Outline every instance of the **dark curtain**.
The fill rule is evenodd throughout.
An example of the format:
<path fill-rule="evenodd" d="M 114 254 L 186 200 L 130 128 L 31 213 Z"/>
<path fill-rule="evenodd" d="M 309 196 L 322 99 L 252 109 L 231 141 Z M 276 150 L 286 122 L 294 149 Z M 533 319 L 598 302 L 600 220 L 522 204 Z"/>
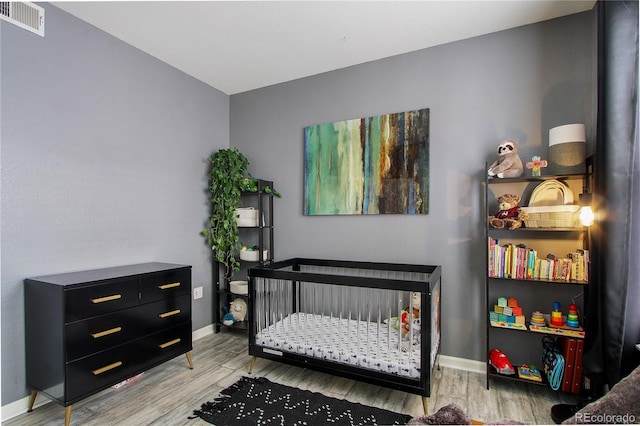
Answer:
<path fill-rule="evenodd" d="M 611 387 L 640 363 L 640 353 L 635 348 L 635 344 L 640 343 L 640 271 L 638 265 L 640 258 L 640 169 L 638 132 L 638 1 L 598 1 L 596 6 L 598 43 L 597 62 L 598 76 L 598 107 L 597 138 L 594 163 L 596 209 L 600 212 L 600 223 L 593 231 L 594 261 L 592 265 L 596 280 L 589 288 L 588 329 L 585 358 L 585 372 Z"/>

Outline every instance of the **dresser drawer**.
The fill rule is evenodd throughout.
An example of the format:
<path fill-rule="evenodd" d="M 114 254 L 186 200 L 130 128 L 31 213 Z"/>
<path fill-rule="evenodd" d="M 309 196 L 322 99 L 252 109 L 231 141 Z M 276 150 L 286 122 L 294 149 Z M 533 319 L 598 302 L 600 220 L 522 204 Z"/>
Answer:
<path fill-rule="evenodd" d="M 191 290 L 191 270 L 188 268 L 183 268 L 144 275 L 141 279 L 141 302 L 146 303 L 179 295 L 186 294 L 190 294 Z"/>
<path fill-rule="evenodd" d="M 190 294 L 182 296 L 135 307 L 121 310 L 112 313 L 75 322 L 66 325 L 67 347 L 67 360 L 72 361 L 108 348 L 126 343 L 147 334 L 150 334 L 191 320 L 191 307 Z"/>
<path fill-rule="evenodd" d="M 138 373 L 143 365 L 139 362 L 143 359 L 131 342 L 130 343 L 80 359 L 67 365 L 66 400 L 72 403 L 75 401 L 128 378 Z"/>
<path fill-rule="evenodd" d="M 147 354 L 145 356 L 146 362 L 151 365 L 156 365 L 161 363 L 178 355 L 183 354 L 192 350 L 192 338 L 191 321 L 152 335 L 140 340 L 136 342 L 138 352 Z"/>
<path fill-rule="evenodd" d="M 131 279 L 123 280 L 77 288 L 71 288 L 67 290 L 65 295 L 66 303 L 66 309 L 65 318 L 66 322 L 71 322 L 100 315 L 139 305 L 139 278 Z"/>
<path fill-rule="evenodd" d="M 128 343 L 78 360 L 67 365 L 66 400 L 72 403 L 85 397 L 170 359 L 189 351 L 192 349 L 191 333 L 191 322 L 184 324 Z"/>
<path fill-rule="evenodd" d="M 178 325 L 187 321 L 191 321 L 191 294 L 186 294 L 174 298 L 170 298 L 156 302 L 144 305 L 144 316 L 142 320 L 145 334 L 153 333 L 160 330 Z"/>

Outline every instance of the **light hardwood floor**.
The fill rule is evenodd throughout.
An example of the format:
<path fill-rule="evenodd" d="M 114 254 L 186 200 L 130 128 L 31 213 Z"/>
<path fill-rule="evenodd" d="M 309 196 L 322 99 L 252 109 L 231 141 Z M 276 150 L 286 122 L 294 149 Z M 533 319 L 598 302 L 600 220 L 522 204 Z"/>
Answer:
<path fill-rule="evenodd" d="M 71 425 L 189 425 L 193 426 L 209 424 L 199 419 L 188 419 L 194 409 L 218 396 L 219 392 L 247 374 L 251 357 L 247 353 L 247 334 L 227 330 L 194 341 L 192 354 L 194 369 L 189 370 L 185 356 L 181 356 L 144 373 L 135 380 L 117 389 L 112 388 L 74 404 L 71 418 Z M 457 403 L 471 418 L 483 421 L 510 419 L 531 424 L 553 424 L 549 414 L 552 405 L 562 402 L 574 402 L 573 398 L 536 385 L 492 380 L 490 390 L 486 390 L 485 375 L 442 367 L 432 379 L 432 395 L 429 401 L 429 412 L 433 413 L 441 407 L 450 403 Z M 252 376 L 265 377 L 272 381 L 368 405 L 417 416 L 422 414 L 422 401 L 418 396 L 265 360 L 258 358 Z M 64 424 L 64 407 L 54 403 L 49 403 L 2 423 L 7 426 L 60 425 Z M 43 395 L 38 395 L 35 405 L 47 399 Z"/>

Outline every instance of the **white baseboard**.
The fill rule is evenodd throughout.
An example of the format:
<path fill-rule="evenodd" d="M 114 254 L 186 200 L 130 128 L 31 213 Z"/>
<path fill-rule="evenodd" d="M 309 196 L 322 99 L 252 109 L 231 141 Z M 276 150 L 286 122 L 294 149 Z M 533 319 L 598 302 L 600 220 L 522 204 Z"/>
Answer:
<path fill-rule="evenodd" d="M 199 329 L 192 332 L 192 341 L 195 341 L 214 333 L 214 326 L 215 325 L 211 324 L 209 325 Z"/>
<path fill-rule="evenodd" d="M 487 373 L 486 372 L 486 363 L 481 361 L 474 360 L 455 357 L 444 355 L 439 355 L 438 360 L 441 367 L 449 368 L 466 371 L 483 374 Z"/>
<path fill-rule="evenodd" d="M 438 355 L 438 361 L 441 367 L 449 368 L 485 374 L 486 370 L 486 366 L 485 362 L 443 355 Z M 2 422 L 6 421 L 17 416 L 27 412 L 29 400 L 29 396 L 3 406 L 0 410 Z M 214 325 L 209 325 L 192 332 L 192 340 L 195 341 L 214 333 Z M 45 397 L 38 397 L 34 405 L 34 409 L 49 403 L 53 402 Z"/>

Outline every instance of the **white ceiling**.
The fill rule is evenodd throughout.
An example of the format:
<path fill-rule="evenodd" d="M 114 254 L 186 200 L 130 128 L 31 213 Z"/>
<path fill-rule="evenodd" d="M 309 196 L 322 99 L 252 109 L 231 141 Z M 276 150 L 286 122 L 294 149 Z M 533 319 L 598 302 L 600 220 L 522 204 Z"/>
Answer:
<path fill-rule="evenodd" d="M 233 94 L 467 38 L 592 9 L 596 0 L 513 0 L 491 1 L 480 0 L 454 1 L 388 1 L 137 1 L 107 1 L 53 2 L 55 6 L 99 28 L 227 94 Z"/>

